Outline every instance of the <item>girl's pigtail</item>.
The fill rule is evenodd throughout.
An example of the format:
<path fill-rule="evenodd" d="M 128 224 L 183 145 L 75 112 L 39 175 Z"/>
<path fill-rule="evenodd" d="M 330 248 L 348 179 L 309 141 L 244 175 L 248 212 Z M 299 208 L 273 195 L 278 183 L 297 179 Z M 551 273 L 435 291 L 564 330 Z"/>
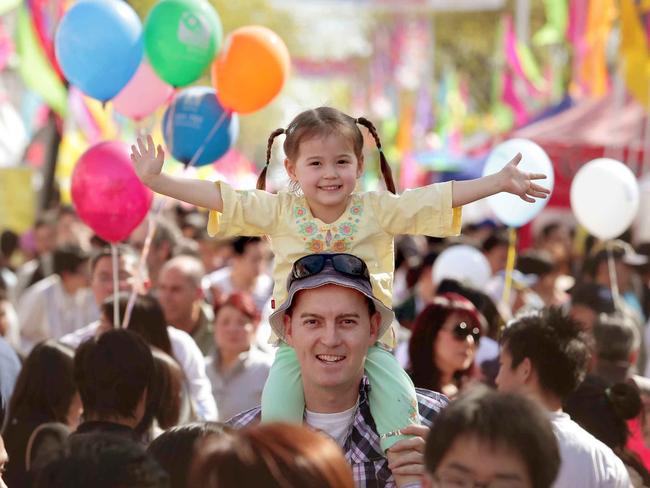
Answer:
<path fill-rule="evenodd" d="M 355 121 L 359 124 L 367 128 L 375 141 L 380 154 L 380 168 L 387 190 L 395 195 L 396 192 L 395 184 L 394 182 L 391 169 L 384 154 L 379 136 L 375 127 L 369 120 L 363 117 L 360 117 Z"/>
<path fill-rule="evenodd" d="M 275 138 L 285 132 L 284 128 L 279 128 L 272 132 L 268 139 L 267 148 L 267 152 L 265 165 L 263 169 L 258 178 L 256 188 L 259 190 L 266 190 L 266 179 L 267 169 L 269 165 L 271 157 L 272 146 Z"/>

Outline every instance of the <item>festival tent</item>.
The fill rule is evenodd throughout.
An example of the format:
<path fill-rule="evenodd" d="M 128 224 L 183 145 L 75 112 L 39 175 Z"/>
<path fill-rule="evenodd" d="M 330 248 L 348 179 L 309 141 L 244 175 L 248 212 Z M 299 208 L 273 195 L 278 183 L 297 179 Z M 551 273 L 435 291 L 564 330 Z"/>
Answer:
<path fill-rule="evenodd" d="M 514 131 L 510 136 L 530 139 L 544 148 L 553 162 L 555 173 L 555 188 L 549 206 L 570 208 L 570 187 L 573 176 L 584 163 L 599 157 L 607 157 L 619 160 L 627 164 L 638 177 L 650 170 L 650 149 L 644 152 L 644 141 L 649 137 L 644 133 L 650 131 L 647 126 L 648 120 L 643 108 L 633 99 L 618 97 L 614 93 L 599 99 L 584 100 L 559 113 Z"/>

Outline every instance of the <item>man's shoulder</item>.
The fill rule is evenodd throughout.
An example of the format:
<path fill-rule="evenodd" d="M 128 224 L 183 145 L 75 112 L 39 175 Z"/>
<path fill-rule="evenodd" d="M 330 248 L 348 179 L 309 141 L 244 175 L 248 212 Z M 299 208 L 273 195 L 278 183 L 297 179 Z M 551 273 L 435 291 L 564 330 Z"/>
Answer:
<path fill-rule="evenodd" d="M 245 427 L 250 425 L 254 425 L 259 423 L 261 419 L 261 406 L 257 406 L 245 411 L 235 415 L 225 422 L 225 424 L 236 429 Z"/>
<path fill-rule="evenodd" d="M 438 415 L 449 403 L 449 399 L 443 394 L 429 390 L 420 388 L 416 388 L 416 394 L 418 405 L 418 411 L 422 421 L 426 426 L 431 426 Z"/>

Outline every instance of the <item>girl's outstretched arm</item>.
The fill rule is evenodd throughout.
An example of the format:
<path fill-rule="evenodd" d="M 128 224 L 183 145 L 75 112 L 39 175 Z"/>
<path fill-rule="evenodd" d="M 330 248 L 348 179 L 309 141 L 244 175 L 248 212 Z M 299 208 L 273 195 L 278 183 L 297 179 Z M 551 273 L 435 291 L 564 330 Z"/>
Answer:
<path fill-rule="evenodd" d="M 550 194 L 549 190 L 535 183 L 534 180 L 545 179 L 547 175 L 541 174 L 524 172 L 518 169 L 518 165 L 522 158 L 521 154 L 517 154 L 502 170 L 497 173 L 472 180 L 460 181 L 454 181 L 452 188 L 452 207 L 458 207 L 500 192 L 507 192 L 517 195 L 526 202 L 534 203 L 536 198 L 545 198 Z"/>
<path fill-rule="evenodd" d="M 152 138 L 150 134 L 146 138 L 138 137 L 136 145 L 131 146 L 131 158 L 134 164 L 136 172 L 143 183 L 153 191 L 201 207 L 221 212 L 223 208 L 223 203 L 219 187 L 212 182 L 203 180 L 178 177 L 165 174 L 161 172 L 164 159 L 164 151 L 159 144 L 157 150 Z"/>

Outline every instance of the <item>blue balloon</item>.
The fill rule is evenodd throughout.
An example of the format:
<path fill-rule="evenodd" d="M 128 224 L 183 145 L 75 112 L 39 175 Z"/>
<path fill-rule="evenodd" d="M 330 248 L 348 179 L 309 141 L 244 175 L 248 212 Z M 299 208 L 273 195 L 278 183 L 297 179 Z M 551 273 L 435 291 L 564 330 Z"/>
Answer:
<path fill-rule="evenodd" d="M 126 2 L 119 0 L 81 0 L 73 5 L 66 13 L 59 24 L 55 37 L 55 55 L 66 78 L 87 95 L 104 102 L 109 100 L 119 93 L 132 77 L 140 65 L 144 50 L 141 21 L 135 12 Z"/>
<path fill-rule="evenodd" d="M 165 112 L 163 119 L 163 137 L 168 148 L 175 159 L 187 165 L 191 162 L 195 166 L 207 165 L 221 158 L 232 146 L 236 141 L 239 131 L 239 123 L 237 114 L 226 112 L 218 101 L 215 90 L 209 87 L 189 87 L 179 92 Z"/>

